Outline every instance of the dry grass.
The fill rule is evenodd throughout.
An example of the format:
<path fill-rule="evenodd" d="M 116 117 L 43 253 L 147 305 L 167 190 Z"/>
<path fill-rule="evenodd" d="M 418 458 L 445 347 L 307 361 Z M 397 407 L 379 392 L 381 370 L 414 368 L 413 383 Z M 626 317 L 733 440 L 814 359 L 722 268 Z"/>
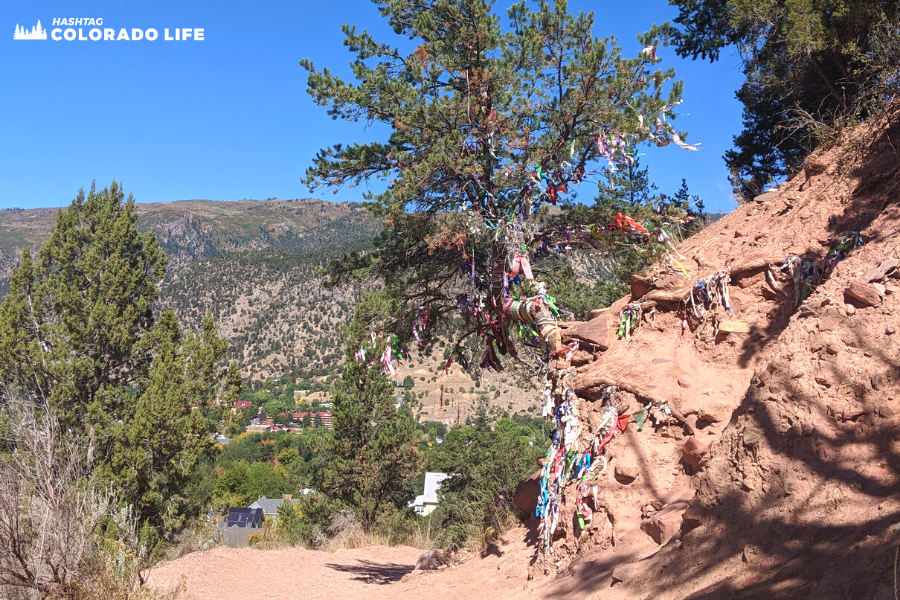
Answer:
<path fill-rule="evenodd" d="M 188 554 L 224 544 L 223 536 L 218 529 L 218 524 L 224 519 L 220 515 L 208 521 L 198 521 L 179 535 L 174 544 L 166 553 L 166 560 L 176 560 Z"/>
<path fill-rule="evenodd" d="M 158 596 L 143 588 L 140 567 L 146 558 L 146 550 L 139 542 L 138 523 L 129 506 L 120 502 L 111 491 L 92 485 L 89 444 L 68 432 L 64 434 L 46 403 L 6 395 L 0 420 L 4 430 L 4 450 L 0 452 L 0 597 L 10 600 L 57 599 L 85 600 L 99 598 L 114 600 L 174 599 L 179 592 Z M 114 534 L 106 537 L 100 536 L 101 524 Z"/>
<path fill-rule="evenodd" d="M 437 548 L 439 536 L 431 519 L 419 519 L 409 528 L 392 531 L 375 530 L 367 532 L 350 510 L 343 510 L 333 515 L 326 531 L 315 527 L 310 539 L 303 543 L 306 548 L 330 552 L 348 549 L 355 549 L 378 545 L 383 546 L 409 546 L 425 550 Z M 251 547 L 267 550 L 289 547 L 293 545 L 286 534 L 278 528 L 277 524 L 267 521 L 261 531 L 251 534 L 248 542 Z"/>

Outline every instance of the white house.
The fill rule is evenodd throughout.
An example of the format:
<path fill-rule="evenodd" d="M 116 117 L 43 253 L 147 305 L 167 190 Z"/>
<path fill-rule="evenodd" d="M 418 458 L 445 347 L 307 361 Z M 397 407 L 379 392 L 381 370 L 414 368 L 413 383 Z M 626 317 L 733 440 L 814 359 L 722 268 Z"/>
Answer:
<path fill-rule="evenodd" d="M 438 505 L 438 489 L 443 481 L 449 477 L 446 473 L 426 472 L 425 477 L 424 493 L 417 496 L 413 503 L 410 504 L 418 515 L 429 515 Z"/>

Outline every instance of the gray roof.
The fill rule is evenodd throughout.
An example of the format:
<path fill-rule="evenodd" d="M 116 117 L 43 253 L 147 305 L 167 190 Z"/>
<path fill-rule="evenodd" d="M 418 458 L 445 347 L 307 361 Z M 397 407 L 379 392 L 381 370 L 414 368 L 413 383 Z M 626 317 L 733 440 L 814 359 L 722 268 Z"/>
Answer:
<path fill-rule="evenodd" d="M 247 507 L 249 508 L 261 508 L 266 515 L 276 515 L 279 508 L 284 501 L 283 499 L 270 499 L 264 496 L 263 496 Z M 298 500 L 296 498 L 289 501 L 293 504 L 297 504 Z"/>

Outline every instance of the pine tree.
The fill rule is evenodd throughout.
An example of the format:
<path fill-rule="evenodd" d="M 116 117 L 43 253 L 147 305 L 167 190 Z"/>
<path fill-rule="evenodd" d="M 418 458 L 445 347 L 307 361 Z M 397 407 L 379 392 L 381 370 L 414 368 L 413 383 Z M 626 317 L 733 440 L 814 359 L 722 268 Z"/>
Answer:
<path fill-rule="evenodd" d="M 10 291 L 0 306 L 0 384 L 4 393 L 15 393 L 38 400 L 47 400 L 63 427 L 89 440 L 95 478 L 119 492 L 121 498 L 134 505 L 140 518 L 168 534 L 183 526 L 185 517 L 200 507 L 190 506 L 183 493 L 189 474 L 203 455 L 212 451 L 212 426 L 198 409 L 208 405 L 220 386 L 219 362 L 225 357 L 226 345 L 208 314 L 198 332 L 185 335 L 171 310 L 155 317 L 151 308 L 158 295 L 157 284 L 165 272 L 166 258 L 152 232 L 139 234 L 134 200 L 114 181 L 107 189 L 80 192 L 69 208 L 59 212 L 51 234 L 34 260 L 26 248 L 11 278 Z"/>
<path fill-rule="evenodd" d="M 642 208 L 653 208 L 658 198 L 658 187 L 649 181 L 648 168 L 642 169 L 639 158 L 635 158 L 634 162 L 614 169 L 605 169 L 603 173 L 604 181 L 601 181 L 596 199 L 597 206 L 610 212 L 632 211 Z"/>
<path fill-rule="evenodd" d="M 896 93 L 898 65 L 896 34 L 900 19 L 900 5 L 894 0 L 823 0 L 815 2 L 786 0 L 670 0 L 679 10 L 675 40 L 680 55 L 716 61 L 723 48 L 733 45 L 741 54 L 746 80 L 735 95 L 743 105 L 743 131 L 734 138 L 735 148 L 725 153 L 735 189 L 743 198 L 752 198 L 774 179 L 796 171 L 820 141 L 816 132 L 868 117 Z"/>
<path fill-rule="evenodd" d="M 239 399 L 242 387 L 242 383 L 239 365 L 236 360 L 232 360 L 229 365 L 222 389 L 219 395 L 218 403 L 229 410 Z"/>
<path fill-rule="evenodd" d="M 191 506 L 181 493 L 201 457 L 212 450 L 214 443 L 211 437 L 214 428 L 199 409 L 218 384 L 216 363 L 224 357 L 224 339 L 217 335 L 213 321 L 209 315 L 204 319 L 203 332 L 190 334 L 184 338 L 173 312 L 165 311 L 150 336 L 153 360 L 149 370 L 139 383 L 140 394 L 133 400 L 129 414 L 117 436 L 112 456 L 102 475 L 123 492 L 124 497 L 132 499 L 143 517 L 165 531 L 177 531 L 184 527 L 186 516 L 201 507 Z"/>
<path fill-rule="evenodd" d="M 698 196 L 690 194 L 689 188 L 684 177 L 680 186 L 673 197 L 677 208 L 684 211 L 688 214 L 693 216 L 702 217 L 704 213 L 705 206 L 702 199 Z"/>
<path fill-rule="evenodd" d="M 473 283 L 495 298 L 485 304 L 493 321 L 502 321 L 502 287 L 491 282 L 492 272 L 502 271 L 518 252 L 535 249 L 542 213 L 533 211 L 542 204 L 571 197 L 581 181 L 600 171 L 607 161 L 598 144 L 598 137 L 618 136 L 631 149 L 651 136 L 646 125 L 664 117 L 673 118 L 672 107 L 680 101 L 681 83 L 673 80 L 675 71 L 659 69 L 654 47 L 665 43 L 668 29 L 658 26 L 639 36 L 634 58 L 625 58 L 614 40 L 595 37 L 593 14 L 569 14 L 565 1 L 537 3 L 533 11 L 523 1 L 508 9 L 508 28 L 486 0 L 393 0 L 378 5 L 398 35 L 415 40 L 416 50 L 406 57 L 395 48 L 349 26 L 344 28 L 346 45 L 356 54 L 353 70 L 355 82 L 347 82 L 305 60 L 309 93 L 334 119 L 380 121 L 392 130 L 386 140 L 363 144 L 335 145 L 320 151 L 304 179 L 312 188 L 362 185 L 372 178 L 390 181 L 384 193 L 366 193 L 370 209 L 387 223 L 373 254 L 348 257 L 329 266 L 334 281 L 351 276 L 379 275 L 386 285 L 381 302 L 373 302 L 362 318 L 367 327 L 411 339 L 413 314 L 428 305 L 430 318 L 440 321 L 456 313 L 459 288 Z"/>
<path fill-rule="evenodd" d="M 93 184 L 87 197 L 81 190 L 67 211 L 60 211 L 50 236 L 40 250 L 38 262 L 33 264 L 29 252 L 23 252 L 22 262 L 12 275 L 9 296 L 0 308 L 0 370 L 5 384 L 46 397 L 66 427 L 80 427 L 89 410 L 101 410 L 119 419 L 123 398 L 115 390 L 133 384 L 150 362 L 141 341 L 155 324 L 151 306 L 158 297 L 157 283 L 164 274 L 167 260 L 154 235 L 137 232 L 137 215 L 133 198 L 124 199 L 124 192 L 115 181 L 109 187 L 98 192 Z"/>
<path fill-rule="evenodd" d="M 410 418 L 399 415 L 394 407 L 392 382 L 376 368 L 354 360 L 351 354 L 347 359 L 341 378 L 336 384 L 333 409 L 334 427 L 334 443 L 333 456 L 325 482 L 324 489 L 328 494 L 354 509 L 365 529 L 370 532 L 381 516 L 392 511 L 404 510 L 410 498 L 408 482 L 415 477 L 419 461 L 415 425 Z"/>

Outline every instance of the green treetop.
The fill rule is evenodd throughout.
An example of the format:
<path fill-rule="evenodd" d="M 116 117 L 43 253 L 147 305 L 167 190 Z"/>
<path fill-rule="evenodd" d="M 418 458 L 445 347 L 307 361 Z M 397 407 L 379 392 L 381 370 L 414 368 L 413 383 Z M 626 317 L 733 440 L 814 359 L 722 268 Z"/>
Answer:
<path fill-rule="evenodd" d="M 419 461 L 415 423 L 409 418 L 398 414 L 395 408 L 392 382 L 376 368 L 348 356 L 341 378 L 336 384 L 333 409 L 334 427 L 333 458 L 329 465 L 323 488 L 332 498 L 338 499 L 355 510 L 364 528 L 371 530 L 381 516 L 396 510 L 405 510 L 409 497 L 409 482 L 416 476 Z"/>
<path fill-rule="evenodd" d="M 397 35 L 411 40 L 415 48 L 410 54 L 345 25 L 345 44 L 357 58 L 352 64 L 354 81 L 346 81 L 304 59 L 310 95 L 336 119 L 385 123 L 392 131 L 384 141 L 334 145 L 320 151 L 304 179 L 312 188 L 362 185 L 375 178 L 388 181 L 384 192 L 366 194 L 371 211 L 384 219 L 386 229 L 376 243 L 376 252 L 365 257 L 350 256 L 331 265 L 333 277 L 374 274 L 387 284 L 379 299 L 363 306 L 358 340 L 373 328 L 395 333 L 406 342 L 414 331 L 414 318 L 427 306 L 429 325 L 457 308 L 457 295 L 465 285 L 480 291 L 496 321 L 502 311 L 502 290 L 498 278 L 518 253 L 528 254 L 540 244 L 541 206 L 572 197 L 579 183 L 597 173 L 610 159 L 624 164 L 633 159 L 635 145 L 652 138 L 661 145 L 680 138 L 666 120 L 681 97 L 681 83 L 673 81 L 674 71 L 657 69 L 656 46 L 666 43 L 667 27 L 656 27 L 639 36 L 631 58 L 626 58 L 614 39 L 595 37 L 593 14 L 570 15 L 565 1 L 514 4 L 504 21 L 486 0 L 392 0 L 375 2 Z"/>
<path fill-rule="evenodd" d="M 59 211 L 56 223 L 34 263 L 27 248 L 11 279 L 10 292 L 0 308 L 0 374 L 5 385 L 32 390 L 48 398 L 63 423 L 70 427 L 80 424 L 92 403 L 99 401 L 115 411 L 120 401 L 111 390 L 136 383 L 146 367 L 148 347 L 141 343 L 155 323 L 151 305 L 158 297 L 157 285 L 164 275 L 167 260 L 153 233 L 139 234 L 134 200 L 116 183 L 98 192 L 93 184 L 87 197 L 81 190 L 68 209 Z"/>
<path fill-rule="evenodd" d="M 900 2 L 892 0 L 670 0 L 670 4 L 680 7 L 676 20 L 681 26 L 675 37 L 679 54 L 714 61 L 727 46 L 736 47 L 742 59 L 746 80 L 736 94 L 744 106 L 744 130 L 735 137 L 735 148 L 726 153 L 726 161 L 732 171 L 736 190 L 747 198 L 757 194 L 773 179 L 796 171 L 819 140 L 816 123 L 833 126 L 849 118 L 864 118 L 888 97 L 896 94 L 898 59 L 900 51 L 896 33 L 900 14 Z"/>
<path fill-rule="evenodd" d="M 85 438 L 94 476 L 117 491 L 122 499 L 135 507 L 138 518 L 168 533 L 181 529 L 187 516 L 200 509 L 188 500 L 183 490 L 198 460 L 213 449 L 213 426 L 199 410 L 211 404 L 223 386 L 220 364 L 227 349 L 209 313 L 196 333 L 185 334 L 171 310 L 154 317 L 151 307 L 158 296 L 157 285 L 165 272 L 166 258 L 152 233 L 139 234 L 134 200 L 114 181 L 108 188 L 79 193 L 68 209 L 60 211 L 50 236 L 40 250 L 36 263 L 27 248 L 12 276 L 10 290 L 0 306 L 0 385 L 5 394 L 19 394 L 40 404 L 45 400 L 71 434 Z M 229 399 L 239 394 L 239 373 L 235 364 L 222 392 Z"/>

